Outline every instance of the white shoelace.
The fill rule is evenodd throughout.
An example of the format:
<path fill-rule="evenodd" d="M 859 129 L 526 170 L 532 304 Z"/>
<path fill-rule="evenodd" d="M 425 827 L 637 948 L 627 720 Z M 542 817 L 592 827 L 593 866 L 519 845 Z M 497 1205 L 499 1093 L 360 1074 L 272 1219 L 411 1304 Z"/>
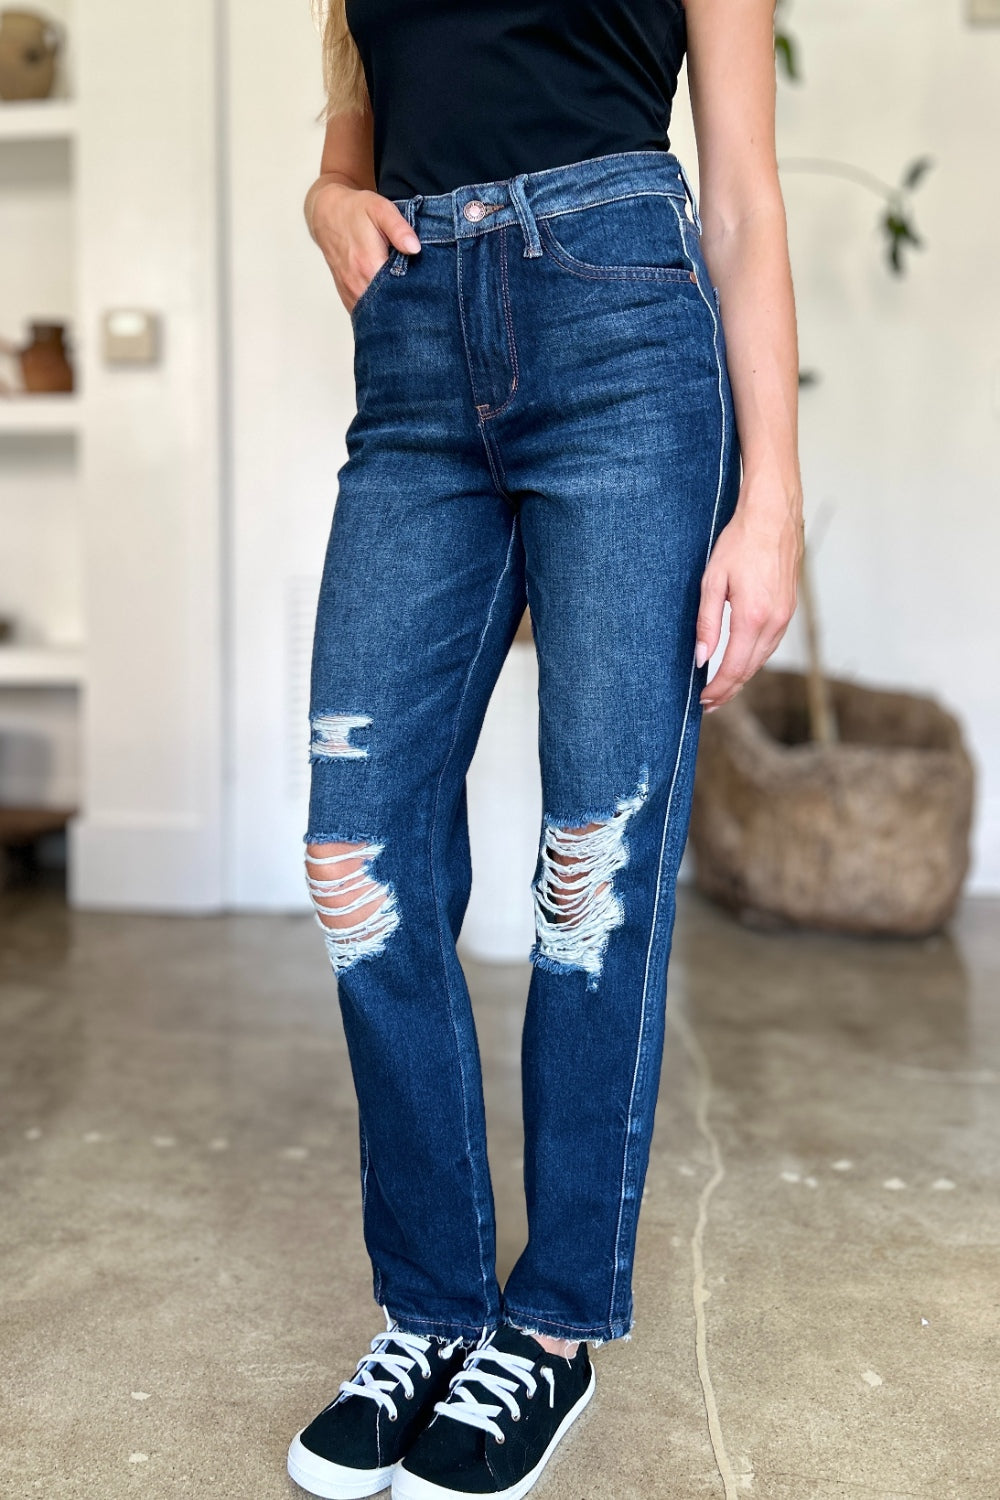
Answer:
<path fill-rule="evenodd" d="M 538 1387 L 533 1371 L 536 1360 L 497 1350 L 488 1344 L 468 1354 L 465 1367 L 452 1377 L 450 1394 L 445 1400 L 435 1403 L 435 1412 L 492 1434 L 502 1444 L 505 1440 L 504 1434 L 494 1419 L 506 1408 L 515 1422 L 520 1419 L 521 1411 L 515 1397 L 523 1384 L 528 1399 L 533 1398 Z M 464 1384 L 469 1381 L 476 1381 L 494 1401 L 478 1400 Z M 483 1360 L 495 1361 L 506 1374 L 491 1372 L 478 1367 Z M 550 1404 L 554 1404 L 554 1378 L 550 1370 L 543 1368 L 540 1373 L 547 1379 L 550 1390 Z"/>
<path fill-rule="evenodd" d="M 409 1334 L 390 1327 L 371 1340 L 371 1353 L 359 1360 L 353 1377 L 339 1385 L 340 1394 L 357 1395 L 375 1400 L 388 1414 L 389 1420 L 395 1421 L 399 1413 L 390 1393 L 398 1385 L 402 1385 L 407 1399 L 413 1399 L 414 1387 L 410 1372 L 417 1368 L 423 1378 L 430 1378 L 432 1371 L 426 1355 L 435 1341 L 430 1338 Z M 461 1340 L 457 1340 L 441 1349 L 442 1357 L 449 1357 Z M 381 1369 L 389 1378 L 376 1379 L 375 1371 Z M 399 1352 L 389 1350 L 389 1344 L 397 1344 Z"/>

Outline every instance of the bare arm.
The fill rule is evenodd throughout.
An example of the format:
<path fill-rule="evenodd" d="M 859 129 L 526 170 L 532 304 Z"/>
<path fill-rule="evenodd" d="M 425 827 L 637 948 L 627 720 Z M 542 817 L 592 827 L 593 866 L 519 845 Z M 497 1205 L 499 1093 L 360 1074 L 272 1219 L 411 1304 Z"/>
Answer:
<path fill-rule="evenodd" d="M 698 154 L 702 252 L 719 295 L 743 466 L 743 479 L 734 517 L 718 538 L 704 576 L 698 627 L 699 665 L 715 651 L 721 635 L 724 602 L 731 603 L 730 636 L 720 667 L 701 695 L 707 709 L 733 697 L 776 648 L 794 611 L 801 546 L 802 491 L 798 454 L 798 356 L 796 320 L 784 205 L 776 166 L 773 0 L 686 0 L 689 83 Z"/>
<path fill-rule="evenodd" d="M 309 188 L 303 207 L 308 230 L 323 252 L 342 300 L 349 311 L 393 247 L 413 252 L 420 249 L 420 241 L 393 202 L 375 191 L 371 113 L 353 110 L 336 114 L 328 121 L 318 177 Z"/>

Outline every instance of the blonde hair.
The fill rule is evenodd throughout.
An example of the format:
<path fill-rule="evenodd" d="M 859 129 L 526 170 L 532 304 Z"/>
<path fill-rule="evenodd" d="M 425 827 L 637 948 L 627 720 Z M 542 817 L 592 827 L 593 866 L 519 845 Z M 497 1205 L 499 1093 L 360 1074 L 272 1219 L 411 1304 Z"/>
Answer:
<path fill-rule="evenodd" d="M 323 59 L 323 78 L 327 101 L 316 118 L 327 121 L 336 114 L 349 111 L 367 112 L 371 107 L 360 54 L 347 25 L 345 0 L 310 0 L 313 19 L 322 37 Z"/>

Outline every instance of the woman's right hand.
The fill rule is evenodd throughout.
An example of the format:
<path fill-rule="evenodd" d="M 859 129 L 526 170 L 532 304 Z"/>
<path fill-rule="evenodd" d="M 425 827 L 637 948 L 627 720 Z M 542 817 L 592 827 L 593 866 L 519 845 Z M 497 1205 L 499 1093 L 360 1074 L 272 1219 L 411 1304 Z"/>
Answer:
<path fill-rule="evenodd" d="M 353 188 L 339 182 L 318 183 L 305 211 L 310 233 L 320 248 L 332 273 L 339 295 L 349 313 L 393 248 L 412 253 L 420 250 L 420 241 L 404 216 L 390 199 L 366 188 Z"/>

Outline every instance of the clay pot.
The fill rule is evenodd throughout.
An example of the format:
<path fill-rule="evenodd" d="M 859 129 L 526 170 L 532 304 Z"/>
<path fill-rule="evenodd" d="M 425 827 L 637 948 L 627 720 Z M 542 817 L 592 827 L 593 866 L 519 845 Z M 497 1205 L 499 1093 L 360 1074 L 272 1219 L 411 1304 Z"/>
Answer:
<path fill-rule="evenodd" d="M 24 392 L 44 393 L 71 392 L 74 388 L 74 372 L 65 345 L 65 325 L 57 323 L 34 322 L 30 325 L 31 335 L 27 344 L 19 347 L 7 340 L 0 338 L 0 351 L 11 356 L 19 363 L 21 375 L 21 387 Z M 10 386 L 0 380 L 0 395 L 14 394 Z"/>
<path fill-rule="evenodd" d="M 806 680 L 802 674 L 771 669 L 757 673 L 736 698 L 702 720 L 690 831 L 696 885 L 707 895 L 750 920 L 798 925 L 858 934 L 924 935 L 940 928 L 953 913 L 968 869 L 975 774 L 957 720 L 931 698 L 833 680 L 829 684 L 839 732 L 839 742 L 824 746 L 809 740 Z"/>
<path fill-rule="evenodd" d="M 55 75 L 56 60 L 61 41 L 56 25 L 46 16 L 27 10 L 4 9 L 0 14 L 0 99 L 10 101 L 47 98 L 51 93 Z"/>

